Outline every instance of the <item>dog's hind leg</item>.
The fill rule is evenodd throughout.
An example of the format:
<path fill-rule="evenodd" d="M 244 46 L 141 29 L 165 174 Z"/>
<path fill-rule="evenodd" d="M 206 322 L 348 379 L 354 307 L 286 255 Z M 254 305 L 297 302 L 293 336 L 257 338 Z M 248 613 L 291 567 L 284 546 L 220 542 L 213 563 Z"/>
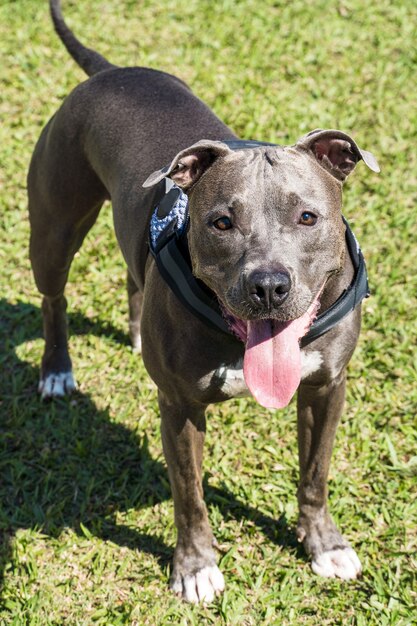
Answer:
<path fill-rule="evenodd" d="M 137 286 L 129 271 L 127 273 L 127 287 L 129 307 L 129 334 L 132 344 L 134 352 L 141 353 L 142 347 L 140 331 L 140 325 L 143 295 Z"/>
<path fill-rule="evenodd" d="M 71 263 L 85 236 L 93 224 L 106 197 L 105 190 L 87 164 L 78 158 L 70 169 L 68 162 L 64 163 L 64 151 L 55 154 L 52 160 L 43 149 L 45 142 L 41 139 L 34 154 L 28 176 L 29 211 L 31 227 L 30 248 L 30 257 L 35 280 L 39 290 L 44 295 L 42 306 L 45 347 L 41 367 L 39 390 L 43 398 L 66 395 L 76 388 L 68 349 L 65 288 Z"/>
<path fill-rule="evenodd" d="M 67 304 L 64 295 L 64 291 L 71 263 L 74 255 L 95 219 L 102 204 L 96 206 L 82 225 L 70 224 L 64 220 L 50 219 L 40 224 L 33 219 L 33 215 L 39 211 L 33 208 L 33 202 L 30 202 L 32 227 L 30 245 L 30 257 L 35 280 L 39 290 L 44 295 L 42 303 L 43 325 L 45 344 L 41 367 L 39 389 L 43 399 L 55 396 L 63 396 L 73 391 L 76 386 L 72 372 L 72 367 L 68 349 L 66 308 Z"/>

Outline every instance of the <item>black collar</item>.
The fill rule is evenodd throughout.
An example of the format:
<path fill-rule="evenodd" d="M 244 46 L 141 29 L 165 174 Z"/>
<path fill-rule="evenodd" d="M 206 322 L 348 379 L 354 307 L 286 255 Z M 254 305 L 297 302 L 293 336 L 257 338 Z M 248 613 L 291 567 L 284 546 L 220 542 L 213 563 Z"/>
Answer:
<path fill-rule="evenodd" d="M 216 296 L 200 281 L 193 276 L 191 266 L 187 237 L 187 229 L 183 228 L 179 233 L 175 218 L 159 236 L 156 246 L 150 245 L 150 249 L 162 276 L 174 293 L 186 308 L 208 325 L 218 331 L 229 335 L 233 334 L 223 316 Z M 313 341 L 327 332 L 357 307 L 363 299 L 369 296 L 369 289 L 365 261 L 356 239 L 351 230 L 347 221 L 343 218 L 346 228 L 346 244 L 354 269 L 354 275 L 351 283 L 347 289 L 343 291 L 334 304 L 318 316 L 311 326 L 308 332 L 301 340 L 301 347 L 305 347 Z M 231 140 L 225 142 L 234 150 L 273 145 L 264 142 Z M 174 203 L 177 196 L 173 193 Z"/>

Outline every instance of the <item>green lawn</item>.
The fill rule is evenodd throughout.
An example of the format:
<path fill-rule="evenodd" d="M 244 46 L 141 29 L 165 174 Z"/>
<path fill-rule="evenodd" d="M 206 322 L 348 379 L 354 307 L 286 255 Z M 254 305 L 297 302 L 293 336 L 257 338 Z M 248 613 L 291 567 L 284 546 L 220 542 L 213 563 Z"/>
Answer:
<path fill-rule="evenodd" d="M 351 133 L 363 148 L 373 151 L 382 166 L 379 177 L 360 164 L 345 189 L 345 213 L 359 238 L 367 259 L 373 295 L 365 304 L 361 343 L 352 361 L 345 414 L 338 433 L 330 480 L 330 500 L 334 517 L 359 554 L 365 569 L 362 580 L 351 583 L 316 578 L 295 539 L 297 466 L 294 403 L 282 412 L 270 412 L 245 399 L 210 408 L 205 464 L 205 486 L 210 518 L 221 548 L 220 560 L 228 586 L 222 599 L 206 609 L 183 604 L 168 592 L 167 583 L 175 538 L 172 503 L 161 448 L 155 387 L 128 344 L 124 266 L 113 234 L 109 206 L 105 208 L 74 263 L 68 291 L 73 363 L 81 391 L 68 400 L 42 405 L 36 394 L 42 344 L 39 296 L 33 283 L 28 260 L 25 178 L 31 152 L 41 129 L 64 97 L 83 77 L 52 31 L 46 0 L 0 0 L 0 225 L 0 348 L 0 494 L 1 568 L 4 580 L 0 606 L 0 625 L 154 625 L 177 624 L 379 626 L 417 624 L 417 436 L 416 335 L 417 69 L 416 6 L 414 0 L 305 0 L 225 0 L 213 3 L 206 0 L 67 0 L 64 13 L 80 38 L 118 64 L 143 64 L 180 75 L 241 137 L 291 143 L 310 129 L 332 127 Z"/>

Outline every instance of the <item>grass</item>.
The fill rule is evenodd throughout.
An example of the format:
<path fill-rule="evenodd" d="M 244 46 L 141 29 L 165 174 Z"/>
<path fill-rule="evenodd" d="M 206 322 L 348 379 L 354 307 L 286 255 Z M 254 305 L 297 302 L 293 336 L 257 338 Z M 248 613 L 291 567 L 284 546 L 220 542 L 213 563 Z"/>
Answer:
<path fill-rule="evenodd" d="M 373 295 L 365 304 L 362 339 L 351 364 L 346 409 L 338 433 L 330 480 L 330 500 L 334 518 L 358 551 L 364 565 L 363 579 L 349 584 L 315 577 L 295 539 L 297 470 L 294 405 L 278 413 L 269 412 L 246 399 L 210 408 L 205 465 L 205 486 L 210 518 L 221 547 L 220 562 L 228 583 L 224 597 L 209 608 L 186 606 L 166 591 L 175 537 L 172 503 L 161 449 L 155 388 L 127 341 L 125 271 L 112 230 L 109 206 L 105 208 L 74 263 L 69 291 L 72 356 L 81 391 L 70 400 L 43 405 L 35 394 L 42 348 L 39 302 L 27 258 L 28 221 L 26 211 L 25 176 L 33 147 L 41 128 L 65 96 L 84 77 L 53 34 L 45 0 L 0 0 L 1 89 L 0 94 L 0 221 L 1 225 L 0 362 L 0 510 L 2 590 L 0 624 L 42 626 L 178 624 L 380 626 L 417 624 L 417 457 L 416 312 L 417 274 L 415 267 L 417 109 L 415 103 L 417 61 L 415 2 L 340 0 L 273 1 L 141 0 L 82 0 L 65 2 L 65 14 L 80 38 L 118 64 L 144 64 L 179 75 L 241 136 L 285 143 L 316 127 L 337 127 L 353 134 L 360 145 L 376 154 L 383 172 L 378 177 L 360 165 L 345 189 L 345 212 L 361 242 L 367 259 Z"/>

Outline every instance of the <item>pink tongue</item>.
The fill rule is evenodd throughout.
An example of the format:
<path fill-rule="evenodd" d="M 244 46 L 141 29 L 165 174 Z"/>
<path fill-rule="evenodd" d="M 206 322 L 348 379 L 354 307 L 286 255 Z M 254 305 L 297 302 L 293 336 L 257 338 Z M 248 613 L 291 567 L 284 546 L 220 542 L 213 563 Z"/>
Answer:
<path fill-rule="evenodd" d="M 288 322 L 280 322 L 272 320 L 248 321 L 247 326 L 247 337 L 244 361 L 244 375 L 246 383 L 255 399 L 264 407 L 277 409 L 285 407 L 290 401 L 299 385 L 301 377 L 301 356 L 299 342 L 300 338 L 305 335 L 311 323 L 312 319 L 310 308 L 301 318 Z"/>

